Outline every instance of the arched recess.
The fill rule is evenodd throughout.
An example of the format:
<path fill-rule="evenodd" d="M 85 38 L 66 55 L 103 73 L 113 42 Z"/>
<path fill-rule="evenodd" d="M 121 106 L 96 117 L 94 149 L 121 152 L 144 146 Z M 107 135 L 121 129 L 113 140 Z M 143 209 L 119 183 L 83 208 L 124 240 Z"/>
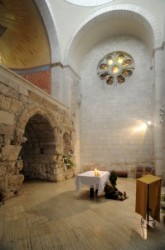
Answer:
<path fill-rule="evenodd" d="M 16 128 L 16 138 L 15 142 L 21 145 L 21 149 L 18 157 L 18 161 L 22 161 L 22 169 L 19 173 L 24 175 L 25 179 L 42 180 L 56 181 L 57 177 L 56 168 L 56 145 L 60 142 L 56 140 L 58 136 L 55 122 L 52 117 L 54 117 L 52 113 L 46 110 L 40 108 L 34 105 L 26 109 L 19 118 Z"/>
<path fill-rule="evenodd" d="M 54 173 L 55 167 L 56 169 L 54 158 L 56 151 L 56 140 L 54 136 L 54 131 L 46 117 L 40 114 L 36 114 L 30 118 L 25 128 L 24 136 L 27 141 L 22 144 L 22 148 L 19 156 L 23 162 L 23 167 L 21 172 L 24 176 L 26 180 L 30 179 L 35 180 L 51 180 L 55 179 Z"/>
<path fill-rule="evenodd" d="M 127 35 L 135 37 L 141 40 L 146 43 L 150 51 L 151 55 L 153 54 L 153 49 L 162 45 L 162 35 L 160 31 L 157 23 L 155 19 L 152 14 L 147 11 L 143 8 L 139 6 L 130 4 L 118 4 L 102 8 L 95 12 L 83 21 L 72 36 L 68 45 L 65 52 L 64 63 L 69 65 L 80 75 L 81 63 L 84 57 L 95 45 L 100 43 L 108 38 L 120 35 Z"/>

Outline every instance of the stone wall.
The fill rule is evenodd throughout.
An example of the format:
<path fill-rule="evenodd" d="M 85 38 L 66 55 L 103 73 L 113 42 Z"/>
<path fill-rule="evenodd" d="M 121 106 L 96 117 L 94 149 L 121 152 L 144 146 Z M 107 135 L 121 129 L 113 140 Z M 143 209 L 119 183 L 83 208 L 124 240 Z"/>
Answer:
<path fill-rule="evenodd" d="M 68 109 L 43 91 L 26 81 L 22 78 L 0 65 L 0 192 L 7 198 L 18 192 L 21 189 L 24 179 L 35 179 L 53 181 L 60 181 L 66 178 L 73 176 L 73 170 L 71 175 L 66 169 L 63 162 L 64 144 L 63 136 L 67 133 L 70 141 L 68 150 L 70 151 L 73 158 L 74 148 L 74 130 L 73 123 L 70 118 Z"/>

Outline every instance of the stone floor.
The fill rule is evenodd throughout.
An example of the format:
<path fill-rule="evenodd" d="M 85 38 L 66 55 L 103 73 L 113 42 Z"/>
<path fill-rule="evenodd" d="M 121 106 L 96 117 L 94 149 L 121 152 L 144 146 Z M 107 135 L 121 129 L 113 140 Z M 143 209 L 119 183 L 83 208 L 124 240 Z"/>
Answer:
<path fill-rule="evenodd" d="M 103 195 L 92 199 L 89 198 L 89 190 L 85 186 L 78 195 L 75 190 L 75 178 L 58 183 L 34 182 L 24 183 L 23 187 L 22 194 L 8 200 L 4 204 L 0 206 L 0 250 L 54 250 L 52 249 L 85 250 L 120 250 L 124 249 L 133 250 L 135 249 L 140 250 L 146 249 L 153 250 L 161 250 L 165 249 L 165 226 L 163 222 L 163 215 L 160 211 L 161 221 L 156 223 L 156 227 L 147 229 L 141 226 L 141 216 L 135 212 L 136 179 L 126 178 L 118 178 L 117 185 L 118 189 L 127 192 L 129 198 L 123 201 L 106 200 Z"/>

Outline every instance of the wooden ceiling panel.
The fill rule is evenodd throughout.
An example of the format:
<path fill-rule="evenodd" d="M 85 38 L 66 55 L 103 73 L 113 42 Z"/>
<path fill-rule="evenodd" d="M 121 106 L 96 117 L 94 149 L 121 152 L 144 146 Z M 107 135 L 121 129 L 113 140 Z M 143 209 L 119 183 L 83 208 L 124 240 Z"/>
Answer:
<path fill-rule="evenodd" d="M 0 0 L 0 63 L 10 68 L 21 69 L 36 67 L 50 63 L 50 54 L 49 43 L 45 27 L 42 20 L 37 8 L 33 1 L 33 0 L 24 1 L 20 0 Z"/>

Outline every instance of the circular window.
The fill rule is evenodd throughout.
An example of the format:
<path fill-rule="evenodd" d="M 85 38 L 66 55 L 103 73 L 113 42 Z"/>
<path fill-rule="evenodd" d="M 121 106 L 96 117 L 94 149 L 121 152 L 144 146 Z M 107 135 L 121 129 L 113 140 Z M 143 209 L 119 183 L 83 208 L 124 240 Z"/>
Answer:
<path fill-rule="evenodd" d="M 115 0 L 65 0 L 68 2 L 76 5 L 89 7 L 93 6 L 97 6 L 102 5 L 113 1 Z"/>
<path fill-rule="evenodd" d="M 132 57 L 128 54 L 124 52 L 120 51 L 116 51 L 109 54 L 100 61 L 97 68 L 97 73 L 99 76 L 101 80 L 105 80 L 108 85 L 112 85 L 112 84 L 117 82 L 120 84 L 125 82 L 126 78 L 132 76 L 134 68 L 134 62 Z"/>

